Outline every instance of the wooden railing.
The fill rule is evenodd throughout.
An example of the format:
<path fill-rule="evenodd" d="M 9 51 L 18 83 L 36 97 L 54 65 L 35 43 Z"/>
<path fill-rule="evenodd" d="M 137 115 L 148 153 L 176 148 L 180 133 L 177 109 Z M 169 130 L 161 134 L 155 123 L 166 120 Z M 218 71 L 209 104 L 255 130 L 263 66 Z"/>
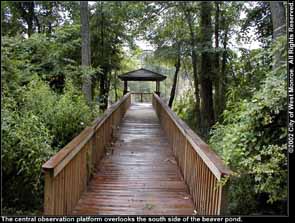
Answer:
<path fill-rule="evenodd" d="M 91 126 L 86 128 L 76 137 L 55 155 L 42 166 L 45 176 L 44 214 L 49 215 L 66 215 L 71 213 L 78 202 L 83 192 L 86 188 L 94 165 L 98 163 L 102 156 L 106 147 L 111 141 L 112 135 L 114 131 L 120 123 L 126 111 L 129 107 L 131 103 L 131 94 L 129 93 L 114 104 L 100 117 L 92 122 Z"/>
<path fill-rule="evenodd" d="M 152 100 L 153 93 L 143 92 L 131 92 L 132 96 L 131 97 L 132 102 L 149 102 L 149 104 Z"/>
<path fill-rule="evenodd" d="M 153 106 L 157 114 L 163 128 L 173 149 L 174 154 L 178 163 L 195 205 L 196 210 L 198 215 L 218 215 L 224 213 L 226 202 L 226 185 L 222 185 L 221 181 L 223 177 L 231 175 L 231 171 L 225 166 L 223 162 L 211 148 L 205 143 L 179 118 L 176 115 L 162 100 L 158 95 L 153 94 Z"/>

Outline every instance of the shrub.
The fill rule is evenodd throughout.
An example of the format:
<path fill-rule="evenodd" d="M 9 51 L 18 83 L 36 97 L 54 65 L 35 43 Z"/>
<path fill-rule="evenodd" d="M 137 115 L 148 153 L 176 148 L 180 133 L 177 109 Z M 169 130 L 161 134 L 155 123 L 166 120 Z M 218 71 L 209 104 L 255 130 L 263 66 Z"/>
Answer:
<path fill-rule="evenodd" d="M 262 212 L 267 209 L 269 214 L 275 208 L 277 213 L 286 213 L 285 202 L 287 198 L 287 136 L 286 118 L 287 104 L 286 80 L 287 76 L 286 65 L 284 64 L 278 68 L 265 74 L 266 77 L 260 87 L 249 99 L 244 99 L 233 103 L 229 101 L 230 106 L 223 113 L 224 121 L 215 125 L 210 141 L 211 146 L 216 150 L 236 174 L 230 186 L 230 209 L 231 213 L 248 214 L 253 213 L 254 207 Z M 285 49 L 285 40 L 280 40 L 275 47 L 275 49 Z M 245 197 L 247 198 L 245 203 Z"/>
<path fill-rule="evenodd" d="M 15 214 L 37 213 L 41 209 L 43 200 L 43 179 L 41 167 L 49 158 L 70 141 L 88 125 L 90 121 L 99 115 L 98 108 L 94 106 L 88 106 L 81 91 L 81 75 L 92 75 L 100 69 L 89 69 L 85 71 L 78 66 L 80 51 L 80 37 L 79 26 L 69 25 L 57 31 L 55 36 L 51 37 L 41 34 L 34 34 L 28 39 L 17 37 L 10 38 L 2 37 L 3 43 L 1 47 L 2 55 L 1 61 L 2 99 L 2 120 L 1 124 L 2 132 L 2 161 L 3 197 L 3 206 L 6 213 Z"/>
<path fill-rule="evenodd" d="M 51 90 L 49 86 L 40 80 L 34 80 L 24 90 L 23 109 L 31 112 L 40 118 L 53 136 L 53 141 L 52 146 L 58 149 L 62 148 L 67 143 L 85 127 L 97 113 L 88 106 L 81 91 L 75 89 L 70 81 L 66 81 L 66 86 L 63 94 L 58 94 Z"/>
<path fill-rule="evenodd" d="M 194 97 L 195 97 L 191 90 L 187 90 L 183 95 L 181 95 L 179 99 L 175 100 L 173 107 L 173 111 L 183 120 L 193 129 L 196 130 L 196 126 L 195 107 L 195 101 Z"/>
<path fill-rule="evenodd" d="M 51 148 L 52 136 L 40 118 L 31 112 L 27 112 L 14 110 L 10 103 L 15 103 L 8 99 L 3 99 L 2 112 L 2 120 L 1 124 L 2 132 L 2 152 L 1 156 L 2 162 L 2 175 L 3 197 L 5 205 L 26 208 L 36 208 L 40 203 L 42 199 L 42 191 L 43 185 L 41 175 L 41 166 L 53 153 Z"/>
<path fill-rule="evenodd" d="M 18 207 L 25 212 L 28 208 L 35 209 L 41 207 L 43 195 L 43 180 L 41 172 L 41 165 L 66 144 L 86 126 L 98 113 L 91 109 L 87 104 L 82 93 L 74 88 L 70 81 L 68 81 L 63 94 L 57 94 L 43 81 L 37 78 L 26 86 L 22 87 L 18 94 L 17 100 L 13 97 L 3 96 L 2 117 L 2 144 L 3 148 L 1 157 L 3 166 L 3 189 L 5 192 L 3 201 L 6 207 Z"/>

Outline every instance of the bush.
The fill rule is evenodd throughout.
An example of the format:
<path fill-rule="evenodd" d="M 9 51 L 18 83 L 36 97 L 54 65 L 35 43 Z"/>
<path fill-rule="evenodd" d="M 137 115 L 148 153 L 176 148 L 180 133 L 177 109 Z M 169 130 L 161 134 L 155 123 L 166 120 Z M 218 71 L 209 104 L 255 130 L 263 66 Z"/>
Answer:
<path fill-rule="evenodd" d="M 2 132 L 2 152 L 1 156 L 2 162 L 2 184 L 4 193 L 3 194 L 4 204 L 10 206 L 25 208 L 35 208 L 40 205 L 42 198 L 42 192 L 43 184 L 41 176 L 41 165 L 54 153 L 51 148 L 52 136 L 40 118 L 31 112 L 21 112 L 13 109 L 10 103 L 14 103 L 13 101 L 4 98 L 1 111 L 2 113 L 2 120 L 1 124 Z"/>
<path fill-rule="evenodd" d="M 35 33 L 28 39 L 19 36 L 13 37 L 2 37 L 2 59 L 1 70 L 4 74 L 2 78 L 6 84 L 14 86 L 17 84 L 25 85 L 35 78 L 36 75 L 42 79 L 48 81 L 52 89 L 54 89 L 58 92 L 61 92 L 65 83 L 65 78 L 72 77 L 76 79 L 78 78 L 69 74 L 73 73 L 78 74 L 79 78 L 81 74 L 79 66 L 81 63 L 80 29 L 79 25 L 68 25 L 56 30 L 54 36 L 49 37 L 45 34 Z"/>
<path fill-rule="evenodd" d="M 3 185 L 5 206 L 12 207 L 18 207 L 24 210 L 29 207 L 34 209 L 41 206 L 43 195 L 43 180 L 41 172 L 41 166 L 55 153 L 65 145 L 85 128 L 97 113 L 88 106 L 82 94 L 79 90 L 75 90 L 70 81 L 68 81 L 63 94 L 57 94 L 43 81 L 37 78 L 20 90 L 21 97 L 18 102 L 12 97 L 4 97 L 2 109 L 2 130 L 3 138 L 2 143 L 3 149 L 2 153 L 3 175 L 4 184 Z"/>
<path fill-rule="evenodd" d="M 287 74 L 286 65 L 283 65 L 273 71 L 266 73 L 266 77 L 257 92 L 253 93 L 252 97 L 233 103 L 229 101 L 230 106 L 226 107 L 230 110 L 225 110 L 223 114 L 224 118 L 224 122 L 215 125 L 210 141 L 211 146 L 216 150 L 236 174 L 230 186 L 230 212 L 237 214 L 249 214 L 254 212 L 254 207 L 264 213 L 286 213 L 285 207 L 287 196 L 287 129 L 286 125 L 287 105 L 287 94 L 286 89 L 287 79 Z M 280 40 L 275 47 L 281 49 L 285 49 L 285 40 Z"/>
<path fill-rule="evenodd" d="M 62 148 L 67 143 L 76 135 L 82 131 L 85 127 L 98 113 L 92 110 L 87 104 L 81 91 L 75 89 L 70 81 L 66 81 L 66 86 L 63 94 L 58 94 L 54 92 L 41 80 L 37 80 L 31 82 L 24 90 L 24 94 L 23 109 L 32 112 L 39 117 L 47 127 L 52 135 L 54 136 L 52 146 L 58 149 Z"/>
<path fill-rule="evenodd" d="M 184 94 L 180 96 L 180 98 L 176 100 L 175 101 L 173 105 L 173 110 L 178 116 L 179 117 L 189 125 L 192 129 L 196 130 L 196 126 L 195 107 L 195 97 L 191 90 L 187 90 L 189 91 L 184 92 Z"/>
<path fill-rule="evenodd" d="M 79 26 L 70 25 L 58 30 L 52 38 L 42 34 L 34 34 L 28 40 L 21 37 L 2 37 L 3 43 L 1 47 L 2 53 L 1 63 L 2 97 L 2 120 L 1 124 L 2 132 L 2 158 L 3 194 L 3 205 L 5 213 L 13 214 L 40 213 L 43 201 L 43 179 L 41 167 L 48 159 L 81 132 L 99 113 L 97 107 L 88 105 L 81 91 L 81 75 L 92 75 L 100 70 L 91 68 L 84 70 L 78 65 L 80 60 L 80 35 Z"/>

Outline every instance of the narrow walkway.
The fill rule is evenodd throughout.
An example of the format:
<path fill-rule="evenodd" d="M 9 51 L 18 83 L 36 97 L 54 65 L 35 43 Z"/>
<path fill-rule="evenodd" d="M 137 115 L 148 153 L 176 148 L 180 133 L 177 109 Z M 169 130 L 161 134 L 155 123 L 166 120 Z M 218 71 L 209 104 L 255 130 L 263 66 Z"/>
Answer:
<path fill-rule="evenodd" d="M 160 126 L 157 116 L 150 104 L 133 104 L 127 112 L 124 119 L 116 135 L 116 140 L 103 159 L 89 184 L 88 189 L 82 196 L 73 214 L 84 215 L 82 214 L 93 215 L 192 215 L 194 209 L 193 204 L 172 152 L 172 150 L 163 131 Z"/>

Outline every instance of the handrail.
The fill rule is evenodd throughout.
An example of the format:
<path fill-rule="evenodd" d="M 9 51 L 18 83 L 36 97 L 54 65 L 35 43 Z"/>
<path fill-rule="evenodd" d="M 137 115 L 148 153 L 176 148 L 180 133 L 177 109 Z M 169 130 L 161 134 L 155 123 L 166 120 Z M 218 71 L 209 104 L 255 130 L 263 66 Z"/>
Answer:
<path fill-rule="evenodd" d="M 132 94 L 153 94 L 153 92 L 129 92 Z"/>
<path fill-rule="evenodd" d="M 67 165 L 76 154 L 80 152 L 80 151 L 85 145 L 93 135 L 94 132 L 92 127 L 86 127 L 82 132 L 71 141 L 62 149 L 52 157 L 44 164 L 43 163 L 42 169 L 45 171 L 52 171 L 54 177 L 58 175 L 61 170 Z"/>
<path fill-rule="evenodd" d="M 136 101 L 135 96 L 140 96 L 140 102 L 143 102 L 144 100 L 143 96 L 148 96 L 148 101 L 151 101 L 152 99 L 152 97 L 153 93 L 149 92 L 130 92 L 134 97 L 132 97 L 132 101 L 135 101 L 135 99 Z"/>
<path fill-rule="evenodd" d="M 131 94 L 128 93 L 107 109 L 103 115 L 92 122 L 90 127 L 87 127 L 61 150 L 47 161 L 42 167 L 45 177 L 44 210 L 44 214 L 70 214 L 73 209 L 79 200 L 82 193 L 86 188 L 88 180 L 90 179 L 92 168 L 100 159 L 106 146 L 111 140 L 113 132 L 120 122 L 131 103 Z"/>
<path fill-rule="evenodd" d="M 230 176 L 232 172 L 224 163 L 216 153 L 196 134 L 167 106 L 157 94 L 153 94 L 153 104 L 162 126 L 168 138 L 169 143 L 172 145 L 173 151 L 183 175 L 185 182 L 188 184 L 190 192 L 193 198 L 198 214 L 219 214 L 224 211 L 226 203 L 226 187 L 225 187 L 219 183 L 223 177 Z"/>
<path fill-rule="evenodd" d="M 165 104 L 157 94 L 154 94 L 154 96 L 165 110 L 172 120 L 178 127 L 181 132 L 186 136 L 189 141 L 193 146 L 193 147 L 214 174 L 218 180 L 220 180 L 222 176 L 230 175 L 232 172 L 224 163 L 216 153 L 197 135 L 186 123 L 182 120 L 169 108 L 167 104 Z"/>
<path fill-rule="evenodd" d="M 131 93 L 130 92 L 126 94 L 122 97 L 122 98 L 111 105 L 103 114 L 103 115 L 94 120 L 91 124 L 95 129 L 99 128 L 106 119 L 110 117 L 112 113 L 116 111 L 124 101 L 128 99 L 130 97 Z"/>

